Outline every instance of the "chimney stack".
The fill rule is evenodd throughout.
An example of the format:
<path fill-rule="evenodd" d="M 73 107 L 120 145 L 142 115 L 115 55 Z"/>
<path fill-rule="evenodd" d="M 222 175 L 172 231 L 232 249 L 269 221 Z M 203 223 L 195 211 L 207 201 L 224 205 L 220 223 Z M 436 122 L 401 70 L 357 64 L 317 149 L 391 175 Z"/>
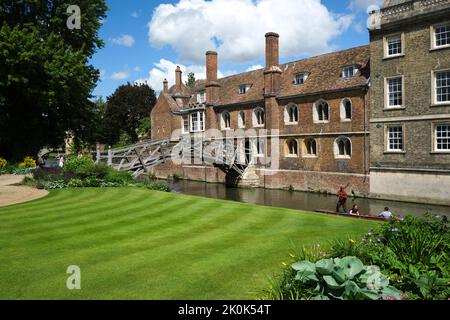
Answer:
<path fill-rule="evenodd" d="M 278 66 L 279 64 L 279 34 L 271 32 L 270 32 L 265 35 L 266 41 L 266 68 L 270 68 L 274 66 Z"/>
<path fill-rule="evenodd" d="M 182 72 L 180 66 L 177 66 L 175 73 L 175 77 L 176 81 L 175 86 L 176 84 L 176 91 L 180 93 L 181 93 L 182 89 Z"/>
<path fill-rule="evenodd" d="M 168 83 L 167 79 L 164 79 L 163 84 L 163 92 L 166 93 L 168 92 Z"/>
<path fill-rule="evenodd" d="M 206 64 L 207 82 L 210 82 L 217 81 L 218 67 L 218 56 L 217 52 L 212 51 L 208 51 L 207 53 L 206 51 Z"/>
<path fill-rule="evenodd" d="M 219 93 L 220 84 L 217 82 L 218 78 L 218 56 L 217 52 L 212 51 L 208 51 L 206 54 L 206 107 L 207 105 L 206 114 L 206 123 L 208 129 L 218 129 L 218 124 L 217 115 L 212 107 L 216 104 L 218 99 Z"/>

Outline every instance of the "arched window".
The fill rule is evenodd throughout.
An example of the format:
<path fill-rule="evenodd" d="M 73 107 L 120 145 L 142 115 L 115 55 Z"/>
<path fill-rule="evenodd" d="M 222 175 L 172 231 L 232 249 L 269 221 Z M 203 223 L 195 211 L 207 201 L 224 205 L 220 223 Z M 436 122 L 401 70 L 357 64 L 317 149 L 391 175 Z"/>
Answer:
<path fill-rule="evenodd" d="M 304 155 L 307 157 L 316 157 L 317 155 L 317 144 L 316 140 L 312 139 L 306 139 L 304 142 Z"/>
<path fill-rule="evenodd" d="M 253 123 L 255 127 L 259 127 L 264 126 L 265 122 L 265 114 L 263 109 L 261 108 L 256 108 L 253 113 Z"/>
<path fill-rule="evenodd" d="M 314 109 L 314 113 L 313 118 L 314 116 L 314 122 L 319 123 L 324 123 L 329 121 L 329 107 L 328 103 L 324 100 L 320 100 L 315 103 Z"/>
<path fill-rule="evenodd" d="M 285 123 L 288 124 L 297 124 L 299 118 L 298 109 L 297 105 L 293 104 L 290 104 L 285 107 Z"/>
<path fill-rule="evenodd" d="M 229 113 L 228 112 L 224 112 L 223 114 L 222 112 L 222 121 L 221 125 L 222 129 L 230 129 L 231 127 L 231 118 Z"/>
<path fill-rule="evenodd" d="M 350 158 L 352 154 L 352 146 L 351 141 L 349 138 L 345 137 L 339 137 L 335 142 L 335 154 L 336 158 Z"/>
<path fill-rule="evenodd" d="M 286 141 L 286 155 L 290 157 L 297 157 L 298 155 L 298 143 L 295 139 L 291 139 Z"/>
<path fill-rule="evenodd" d="M 347 121 L 352 119 L 352 101 L 348 98 L 346 98 L 341 101 L 340 115 L 342 121 Z"/>
<path fill-rule="evenodd" d="M 246 124 L 246 119 L 244 110 L 243 112 L 242 110 L 239 114 L 238 122 L 239 128 L 245 128 Z"/>

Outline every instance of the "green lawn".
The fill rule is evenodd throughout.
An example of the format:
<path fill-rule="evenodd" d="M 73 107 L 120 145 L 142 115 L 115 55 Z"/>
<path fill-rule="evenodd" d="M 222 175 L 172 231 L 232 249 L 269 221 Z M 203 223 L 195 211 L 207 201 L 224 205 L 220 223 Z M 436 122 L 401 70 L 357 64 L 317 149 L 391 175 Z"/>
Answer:
<path fill-rule="evenodd" d="M 324 243 L 329 239 L 351 235 L 356 236 L 363 234 L 377 222 L 372 222 L 317 214 L 174 194 L 156 192 L 136 188 L 72 189 L 53 191 L 45 198 L 28 203 L 0 209 L 0 299 L 223 299 L 257 299 L 267 284 L 267 276 L 280 271 L 283 261 L 288 261 L 290 252 L 296 246 Z M 69 291 L 66 287 L 66 270 L 69 265 L 78 265 L 81 269 L 81 290 Z"/>

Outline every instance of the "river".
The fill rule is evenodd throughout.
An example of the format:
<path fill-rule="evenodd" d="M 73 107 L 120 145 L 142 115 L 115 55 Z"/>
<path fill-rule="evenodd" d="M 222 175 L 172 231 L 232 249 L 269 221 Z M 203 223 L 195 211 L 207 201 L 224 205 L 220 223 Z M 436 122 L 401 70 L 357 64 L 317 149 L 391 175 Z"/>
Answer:
<path fill-rule="evenodd" d="M 202 182 L 183 180 L 174 182 L 162 181 L 161 182 L 169 185 L 174 192 L 217 199 L 228 200 L 269 206 L 286 208 L 309 211 L 322 210 L 335 210 L 336 204 L 336 197 L 332 195 L 293 191 L 277 190 L 257 188 L 258 189 L 230 188 L 222 184 L 214 184 Z M 445 215 L 450 217 L 450 207 L 446 206 L 442 206 L 391 201 L 363 198 L 352 198 L 350 197 L 347 204 L 349 210 L 353 204 L 357 204 L 362 214 L 369 214 L 376 215 L 382 211 L 386 206 L 390 208 L 390 211 L 396 215 L 411 215 L 422 216 L 425 212 L 429 211 L 436 215 Z"/>

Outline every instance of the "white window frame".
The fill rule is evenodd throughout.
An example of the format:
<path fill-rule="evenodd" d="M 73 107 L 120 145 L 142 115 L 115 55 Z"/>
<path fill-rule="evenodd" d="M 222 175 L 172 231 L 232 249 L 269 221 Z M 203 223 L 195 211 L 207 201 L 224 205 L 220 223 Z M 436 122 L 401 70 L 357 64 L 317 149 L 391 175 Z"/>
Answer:
<path fill-rule="evenodd" d="M 404 33 L 398 33 L 390 35 L 384 37 L 383 40 L 384 46 L 384 57 L 385 59 L 405 56 L 405 37 Z M 396 54 L 389 54 L 389 40 L 395 37 L 399 37 L 400 39 L 400 44 L 401 52 Z"/>
<path fill-rule="evenodd" d="M 202 90 L 197 93 L 197 102 L 201 104 L 204 104 L 206 101 L 206 90 Z"/>
<path fill-rule="evenodd" d="M 247 84 L 241 84 L 243 85 L 239 85 L 239 91 L 238 89 L 239 95 L 244 95 L 248 92 L 251 87 L 251 85 Z"/>
<path fill-rule="evenodd" d="M 384 106 L 385 104 L 385 110 L 405 109 L 405 85 L 404 76 L 402 75 L 400 76 L 386 77 L 384 82 L 385 82 L 384 86 L 385 96 L 384 94 L 385 98 Z M 389 82 L 390 80 L 394 80 L 397 79 L 401 79 L 401 87 L 402 85 L 401 96 L 402 104 L 400 105 L 391 106 L 390 103 L 390 99 Z"/>
<path fill-rule="evenodd" d="M 306 81 L 308 77 L 308 74 L 304 72 L 299 72 L 294 75 L 294 84 L 297 85 L 301 85 L 305 84 Z M 303 78 L 302 79 L 302 82 L 298 81 L 299 77 Z"/>
<path fill-rule="evenodd" d="M 349 137 L 345 136 L 341 136 L 337 138 L 334 143 L 334 153 L 335 159 L 351 159 L 353 152 L 353 148 L 352 141 Z M 339 151 L 339 142 L 342 140 L 348 140 L 350 144 L 350 152 L 349 156 L 348 154 L 341 155 Z M 344 146 L 344 153 L 346 153 L 345 143 Z"/>
<path fill-rule="evenodd" d="M 288 158 L 298 158 L 299 154 L 299 144 L 297 140 L 295 139 L 287 139 L 285 143 L 286 143 L 286 148 L 285 157 Z M 296 153 L 291 153 L 290 143 L 295 143 L 296 145 Z"/>
<path fill-rule="evenodd" d="M 252 139 L 252 151 L 253 157 L 257 158 L 261 158 L 265 157 L 266 147 L 266 143 L 267 143 L 266 139 L 261 137 L 262 138 L 256 138 Z M 262 150 L 262 154 L 261 152 Z"/>
<path fill-rule="evenodd" d="M 318 156 L 318 144 L 317 140 L 312 138 L 308 138 L 303 140 L 303 150 L 302 154 L 304 158 L 317 158 Z M 308 152 L 307 143 L 310 142 L 308 141 L 315 142 L 316 146 L 316 152 L 315 154 L 311 154 Z"/>
<path fill-rule="evenodd" d="M 450 149 L 438 149 L 438 143 L 437 130 L 438 126 L 446 126 L 450 127 L 450 122 L 434 122 L 436 123 L 432 123 L 432 136 L 433 141 L 432 146 L 433 144 L 433 148 L 432 152 L 435 153 L 450 154 Z M 450 137 L 449 135 L 449 139 L 450 141 Z"/>
<path fill-rule="evenodd" d="M 432 97 L 432 105 L 449 105 L 450 103 L 450 101 L 441 101 L 439 102 L 437 98 L 437 88 L 436 84 L 437 80 L 437 73 L 446 72 L 450 72 L 450 69 L 445 69 L 441 70 L 436 70 L 432 71 L 432 91 L 431 89 Z"/>
<path fill-rule="evenodd" d="M 258 128 L 264 127 L 266 122 L 266 116 L 264 108 L 260 107 L 258 107 L 253 110 L 253 127 Z M 257 112 L 260 112 L 260 110 L 263 114 L 263 122 L 264 123 L 260 124 L 258 122 Z"/>
<path fill-rule="evenodd" d="M 189 114 L 185 114 L 187 115 L 182 115 L 181 119 L 181 123 L 182 133 L 185 134 L 189 133 L 190 131 L 190 118 Z M 187 121 L 187 131 L 185 126 Z"/>
<path fill-rule="evenodd" d="M 313 119 L 314 123 L 320 124 L 329 123 L 330 121 L 330 107 L 328 101 L 324 100 L 325 99 L 320 99 L 313 104 Z M 328 117 L 327 120 L 324 120 L 325 118 L 322 120 L 320 120 L 319 113 L 319 109 L 318 111 L 319 106 L 321 103 L 325 103 L 328 107 L 328 111 L 327 113 Z M 324 112 L 323 116 L 325 116 L 325 114 Z"/>
<path fill-rule="evenodd" d="M 386 126 L 385 135 L 385 144 L 386 142 L 385 152 L 390 153 L 405 153 L 405 129 L 404 125 L 398 124 L 391 124 L 393 125 L 388 125 Z M 395 148 L 391 148 L 391 136 L 390 129 L 397 129 L 400 128 L 401 130 L 401 142 L 402 148 L 400 149 Z M 393 139 L 398 139 L 398 137 L 393 137 Z"/>
<path fill-rule="evenodd" d="M 357 66 L 355 65 L 347 65 L 342 68 L 341 75 L 342 78 L 348 80 L 346 79 L 351 79 L 355 77 L 359 71 Z M 351 67 L 353 70 L 353 74 L 349 76 L 345 74 L 347 74 L 346 70 L 349 70 Z"/>
<path fill-rule="evenodd" d="M 203 111 L 196 111 L 198 112 L 194 112 L 189 115 L 190 121 L 190 128 L 191 132 L 201 132 L 205 131 L 205 112 Z M 198 125 L 194 125 L 193 116 L 194 115 L 196 115 L 197 120 L 196 123 Z"/>
<path fill-rule="evenodd" d="M 345 98 L 341 100 L 340 107 L 340 116 L 341 122 L 348 122 L 352 121 L 353 115 L 353 103 L 351 99 L 349 98 Z M 346 107 L 345 103 L 348 102 L 346 101 L 350 102 L 350 118 L 347 118 Z"/>
<path fill-rule="evenodd" d="M 246 115 L 245 111 L 240 111 L 238 117 L 238 126 L 240 129 L 244 129 L 246 126 Z"/>
<path fill-rule="evenodd" d="M 294 125 L 298 124 L 299 120 L 299 109 L 297 105 L 293 103 L 289 103 L 284 109 L 284 119 L 285 125 Z M 295 112 L 296 116 L 294 114 L 293 118 L 293 121 L 291 121 L 290 116 L 290 110 L 293 110 L 291 109 L 295 109 Z"/>
<path fill-rule="evenodd" d="M 450 44 L 438 46 L 436 40 L 436 29 L 443 27 L 450 27 L 450 20 L 449 22 L 441 23 L 442 24 L 433 25 L 430 27 L 431 45 L 431 50 L 437 50 L 441 49 L 450 48 Z"/>
<path fill-rule="evenodd" d="M 224 130 L 231 130 L 231 115 L 228 111 L 224 111 L 226 112 L 221 113 L 220 120 L 221 118 L 221 129 Z M 225 117 L 229 117 L 228 118 L 228 125 L 226 120 Z"/>

